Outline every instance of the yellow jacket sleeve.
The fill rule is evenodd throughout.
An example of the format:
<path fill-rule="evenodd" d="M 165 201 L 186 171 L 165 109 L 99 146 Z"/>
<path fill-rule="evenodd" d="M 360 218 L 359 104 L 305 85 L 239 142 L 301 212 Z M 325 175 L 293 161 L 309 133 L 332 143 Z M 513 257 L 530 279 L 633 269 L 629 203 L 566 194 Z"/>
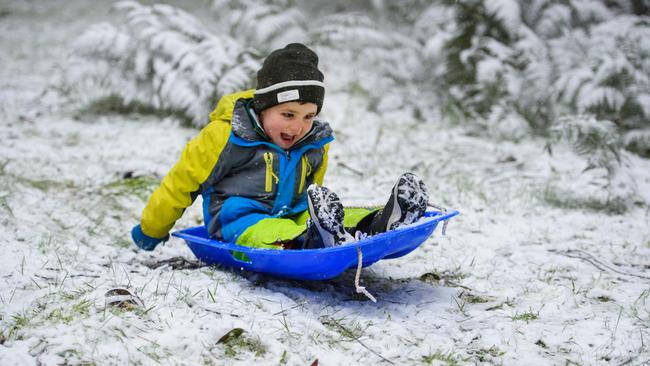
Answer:
<path fill-rule="evenodd" d="M 328 144 L 324 146 L 323 160 L 320 166 L 314 174 L 314 183 L 320 186 L 324 185 L 323 184 L 324 178 L 328 163 L 329 144 Z"/>
<path fill-rule="evenodd" d="M 162 238 L 166 236 L 176 222 L 182 215 L 185 209 L 190 206 L 200 191 L 201 184 L 207 180 L 228 141 L 231 127 L 232 112 L 236 101 L 241 98 L 249 98 L 253 96 L 253 89 L 238 93 L 224 96 L 210 115 L 210 123 L 202 129 L 198 136 L 187 143 L 179 159 L 162 181 L 160 185 L 152 194 L 142 213 L 141 227 L 144 234 L 155 238 Z"/>

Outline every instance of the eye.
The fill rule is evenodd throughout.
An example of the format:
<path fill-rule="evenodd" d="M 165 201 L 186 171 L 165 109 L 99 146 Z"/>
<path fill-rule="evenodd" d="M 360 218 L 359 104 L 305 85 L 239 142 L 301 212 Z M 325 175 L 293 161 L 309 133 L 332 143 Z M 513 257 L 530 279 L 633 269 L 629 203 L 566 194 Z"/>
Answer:
<path fill-rule="evenodd" d="M 315 115 L 310 114 L 306 116 L 305 119 L 306 121 L 310 121 L 314 119 Z"/>
<path fill-rule="evenodd" d="M 285 112 L 281 114 L 286 118 L 293 118 L 294 116 L 294 114 L 293 113 Z"/>

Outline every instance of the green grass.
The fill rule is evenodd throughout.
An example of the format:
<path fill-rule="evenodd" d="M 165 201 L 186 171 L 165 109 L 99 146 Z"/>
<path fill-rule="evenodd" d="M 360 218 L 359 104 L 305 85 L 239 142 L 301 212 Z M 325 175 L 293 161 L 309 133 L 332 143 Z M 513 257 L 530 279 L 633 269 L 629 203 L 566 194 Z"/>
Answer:
<path fill-rule="evenodd" d="M 91 116 L 111 114 L 129 115 L 134 114 L 149 115 L 162 118 L 172 116 L 176 117 L 186 125 L 191 125 L 191 118 L 179 110 L 166 109 L 162 108 L 157 108 L 145 103 L 134 101 L 126 103 L 123 98 L 115 94 L 100 98 L 95 100 L 85 106 L 78 111 L 75 117 L 80 118 L 87 116 Z"/>
<path fill-rule="evenodd" d="M 71 181 L 56 181 L 48 179 L 37 179 L 29 178 L 6 172 L 5 168 L 8 162 L 0 163 L 0 176 L 7 187 L 12 187 L 18 184 L 46 192 L 50 190 L 58 190 L 76 188 L 76 185 Z M 7 204 L 5 196 L 0 199 L 0 206 L 8 210 L 13 217 L 13 213 Z"/>
<path fill-rule="evenodd" d="M 86 361 L 81 360 L 82 356 L 82 352 L 74 348 L 70 348 L 57 352 L 57 355 L 64 358 L 63 365 L 94 365 L 94 363 Z"/>
<path fill-rule="evenodd" d="M 610 302 L 614 301 L 613 299 L 607 296 L 603 295 L 602 296 L 598 296 L 596 299 L 602 302 Z"/>
<path fill-rule="evenodd" d="M 72 306 L 71 312 L 77 314 L 84 316 L 88 316 L 90 312 L 89 310 L 93 304 L 94 303 L 90 300 L 84 299 L 77 303 Z"/>
<path fill-rule="evenodd" d="M 252 353 L 257 357 L 261 357 L 267 352 L 266 348 L 259 339 L 250 337 L 240 328 L 234 328 L 223 336 L 217 343 L 223 344 L 224 350 L 224 355 L 230 358 L 235 358 L 242 353 Z"/>
<path fill-rule="evenodd" d="M 555 207 L 570 210 L 586 210 L 598 212 L 604 212 L 609 214 L 618 215 L 626 213 L 628 209 L 627 205 L 621 198 L 602 199 L 595 197 L 576 197 L 569 192 L 564 192 L 550 186 L 549 186 L 542 192 L 542 199 L 549 204 Z"/>
<path fill-rule="evenodd" d="M 62 308 L 56 308 L 53 310 L 47 315 L 46 320 L 54 324 L 59 323 L 69 324 L 74 318 L 74 316 L 70 314 L 65 312 L 66 311 Z"/>
<path fill-rule="evenodd" d="M 77 299 L 86 294 L 94 289 L 90 284 L 86 283 L 86 288 L 77 289 L 66 292 L 62 292 L 61 295 L 62 299 L 68 301 L 72 301 Z"/>
<path fill-rule="evenodd" d="M 465 307 L 467 303 L 467 302 L 459 298 L 455 297 L 453 297 L 453 299 L 459 311 L 463 316 L 467 317 L 469 316 L 466 311 Z"/>
<path fill-rule="evenodd" d="M 88 317 L 90 313 L 90 309 L 93 304 L 92 300 L 83 299 L 69 307 L 61 306 L 63 307 L 58 307 L 49 312 L 45 319 L 46 320 L 52 323 L 60 323 L 69 324 L 80 319 Z"/>
<path fill-rule="evenodd" d="M 342 340 L 347 341 L 356 340 L 362 337 L 368 327 L 372 325 L 372 323 L 367 323 L 364 327 L 364 325 L 356 321 L 351 321 L 347 322 L 346 318 L 342 318 L 336 319 L 332 317 L 322 317 L 320 320 L 322 324 L 326 326 L 329 329 L 337 333 L 341 336 L 340 340 L 336 340 L 332 343 L 338 343 Z"/>
<path fill-rule="evenodd" d="M 483 303 L 487 303 L 495 300 L 494 299 L 494 298 L 487 296 L 483 296 L 474 294 L 468 291 L 463 290 L 459 296 L 458 297 L 468 303 L 472 304 Z"/>
<path fill-rule="evenodd" d="M 650 296 L 650 287 L 642 292 L 638 298 L 629 307 L 629 313 L 641 326 L 646 328 L 650 328 L 650 310 L 648 310 L 648 299 Z"/>
<path fill-rule="evenodd" d="M 215 285 L 214 292 L 209 289 L 210 288 L 206 289 L 208 298 L 209 298 L 212 303 L 216 303 L 217 301 L 215 296 L 217 293 L 217 285 Z"/>
<path fill-rule="evenodd" d="M 125 178 L 121 178 L 107 184 L 102 187 L 110 193 L 117 195 L 128 196 L 136 196 L 145 201 L 160 183 L 159 178 L 151 176 L 134 176 L 136 177 Z"/>
<path fill-rule="evenodd" d="M 129 248 L 133 245 L 131 241 L 122 237 L 118 238 L 117 238 L 113 241 L 114 245 L 115 246 L 121 248 Z"/>
<path fill-rule="evenodd" d="M 473 178 L 465 174 L 459 174 L 455 175 L 451 175 L 448 180 L 452 186 L 456 188 L 457 197 L 456 201 L 461 202 L 470 201 L 475 198 L 479 199 L 483 203 L 487 206 L 490 205 L 489 199 L 486 188 L 483 183 L 477 181 Z"/>
<path fill-rule="evenodd" d="M 53 242 L 54 244 L 53 238 L 51 233 L 49 233 L 40 238 L 37 245 L 38 249 L 44 254 L 47 250 L 51 249 Z"/>
<path fill-rule="evenodd" d="M 7 213 L 9 217 L 15 218 L 15 216 L 7 200 L 8 195 L 6 196 L 0 196 L 0 209 L 1 209 Z"/>
<path fill-rule="evenodd" d="M 571 270 L 567 268 L 554 266 L 552 265 L 546 268 L 539 268 L 537 275 L 537 279 L 550 285 L 554 282 L 559 281 L 562 277 L 563 274 L 571 273 Z M 564 275 L 565 279 L 568 276 Z"/>
<path fill-rule="evenodd" d="M 2 333 L 1 339 L 10 340 L 22 340 L 25 334 L 24 330 L 28 328 L 50 327 L 57 324 L 70 324 L 90 317 L 93 312 L 94 301 L 90 299 L 84 299 L 80 297 L 85 294 L 90 290 L 82 290 L 51 292 L 37 300 L 32 307 L 21 312 L 13 314 L 7 323 L 7 327 Z M 85 286 L 89 287 L 86 282 Z"/>
<path fill-rule="evenodd" d="M 18 328 L 17 329 L 25 327 L 29 325 L 32 317 L 26 313 L 22 313 L 24 314 L 13 314 L 12 318 L 14 322 L 14 328 Z"/>
<path fill-rule="evenodd" d="M 470 351 L 474 356 L 479 362 L 490 362 L 494 359 L 502 356 L 506 353 L 495 346 L 492 346 L 489 348 L 482 348 L 474 351 Z"/>
<path fill-rule="evenodd" d="M 297 338 L 291 330 L 290 325 L 284 313 L 282 313 L 282 319 L 279 320 L 280 323 L 282 327 L 282 330 L 286 333 L 288 338 L 292 338 L 295 337 Z"/>
<path fill-rule="evenodd" d="M 172 354 L 165 350 L 158 343 L 154 342 L 150 342 L 149 344 L 139 347 L 136 349 L 144 355 L 148 357 L 156 363 L 160 364 L 166 358 Z"/>
<path fill-rule="evenodd" d="M 13 323 L 9 328 L 6 335 L 6 339 L 16 339 L 20 340 L 23 339 L 22 332 L 23 329 L 33 325 L 36 323 L 35 317 L 39 314 L 42 309 L 37 310 L 39 311 L 25 311 L 21 313 L 17 313 L 11 316 Z"/>
<path fill-rule="evenodd" d="M 467 277 L 467 273 L 462 272 L 461 267 L 457 267 L 451 270 L 446 270 L 442 272 L 435 271 L 428 272 L 420 276 L 419 279 L 422 281 L 429 283 L 437 284 L 441 282 L 445 285 L 450 285 L 454 286 L 461 280 Z"/>
<path fill-rule="evenodd" d="M 279 364 L 283 365 L 287 363 L 287 360 L 288 354 L 286 350 L 284 350 L 279 361 Z"/>
<path fill-rule="evenodd" d="M 19 177 L 15 176 L 16 180 L 20 183 L 45 192 L 51 189 L 58 190 L 69 188 L 75 188 L 74 183 L 70 181 L 66 181 L 62 182 L 45 179 L 34 179 L 23 177 Z"/>
<path fill-rule="evenodd" d="M 531 321 L 539 319 L 539 311 L 535 312 L 531 310 L 528 311 L 523 313 L 514 313 L 516 314 L 510 317 L 514 321 L 526 321 L 527 323 Z"/>
<path fill-rule="evenodd" d="M 458 355 L 451 352 L 437 351 L 424 356 L 423 355 L 421 361 L 426 364 L 431 364 L 435 361 L 438 361 L 442 363 L 447 366 L 458 366 L 464 364 L 469 361 L 469 358 L 463 358 Z"/>
<path fill-rule="evenodd" d="M 570 359 L 566 359 L 565 362 L 565 366 L 581 366 L 582 364 L 580 362 L 571 360 Z"/>

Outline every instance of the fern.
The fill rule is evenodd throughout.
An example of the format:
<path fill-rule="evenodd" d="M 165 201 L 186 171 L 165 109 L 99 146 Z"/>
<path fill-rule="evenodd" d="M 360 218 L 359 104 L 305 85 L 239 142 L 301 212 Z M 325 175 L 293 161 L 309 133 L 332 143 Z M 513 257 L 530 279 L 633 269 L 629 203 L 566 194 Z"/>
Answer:
<path fill-rule="evenodd" d="M 642 15 L 646 15 L 650 14 L 650 3 L 646 0 L 620 0 L 615 2 L 608 2 L 607 6 L 615 10 L 617 10 L 625 14 Z"/>
<path fill-rule="evenodd" d="M 415 107 L 406 100 L 415 100 L 419 97 L 413 95 L 412 85 L 420 83 L 418 79 L 422 73 L 421 54 L 422 50 L 419 43 L 396 32 L 389 32 L 389 26 L 382 27 L 365 14 L 357 13 L 344 13 L 325 16 L 313 25 L 309 33 L 309 38 L 324 60 L 323 64 L 330 68 L 331 72 L 339 83 L 339 87 L 354 93 L 364 93 L 368 102 L 368 108 L 372 111 L 378 111 L 383 108 L 395 109 L 404 108 L 405 115 Z M 419 98 L 427 91 L 423 90 Z"/>
<path fill-rule="evenodd" d="M 600 119 L 609 119 L 630 128 L 637 128 L 650 122 L 650 115 L 645 107 L 644 96 L 650 94 L 650 54 L 647 50 L 650 34 L 650 24 L 636 17 L 620 16 L 592 27 L 589 34 L 579 30 L 571 32 L 565 37 L 552 41 L 554 55 L 559 75 L 553 86 L 559 102 L 569 104 L 577 113 L 593 113 Z"/>
<path fill-rule="evenodd" d="M 481 116 L 487 116 L 495 104 L 507 94 L 504 84 L 504 75 L 508 66 L 506 61 L 510 56 L 512 50 L 509 45 L 515 40 L 515 36 L 509 32 L 504 20 L 496 11 L 488 9 L 482 1 L 462 1 L 453 3 L 455 11 L 455 19 L 458 29 L 454 37 L 448 40 L 444 47 L 446 51 L 446 70 L 443 76 L 445 83 L 450 90 L 452 98 L 458 106 L 469 114 L 476 113 Z"/>
<path fill-rule="evenodd" d="M 632 6 L 620 7 L 605 3 L 582 0 L 561 1 L 534 0 L 524 4 L 510 0 L 487 2 L 465 0 L 461 1 L 447 1 L 431 5 L 429 11 L 423 11 L 415 26 L 424 32 L 425 45 L 422 64 L 435 71 L 436 77 L 429 80 L 439 83 L 441 78 L 452 103 L 467 116 L 489 117 L 496 106 L 501 111 L 515 111 L 525 118 L 535 131 L 543 135 L 559 115 L 570 114 L 592 114 L 602 120 L 610 120 L 627 128 L 640 128 L 650 121 L 646 96 L 650 94 L 650 54 L 649 50 L 650 24 L 646 18 L 624 14 Z M 450 24 L 438 17 L 453 9 L 453 20 Z M 446 61 L 443 68 L 435 68 L 442 58 Z"/>
<path fill-rule="evenodd" d="M 318 21 L 310 31 L 309 37 L 313 42 L 322 46 L 326 46 L 339 49 L 352 49 L 359 51 L 356 47 L 388 48 L 394 45 L 393 40 L 369 17 L 363 14 L 357 13 L 342 13 L 328 16 Z"/>
<path fill-rule="evenodd" d="M 621 164 L 621 151 L 622 143 L 616 130 L 616 126 L 610 121 L 597 120 L 593 115 L 580 115 L 573 117 L 564 117 L 559 120 L 557 125 L 551 129 L 552 136 L 556 142 L 565 142 L 572 146 L 575 152 L 587 159 L 587 165 L 585 170 L 589 170 L 599 168 L 604 168 L 610 176 L 615 174 L 617 169 Z"/>
<path fill-rule="evenodd" d="M 231 37 L 209 33 L 201 23 L 184 11 L 167 5 L 146 6 L 131 1 L 117 3 L 114 7 L 122 25 L 118 27 L 105 23 L 91 27 L 78 38 L 74 45 L 77 62 L 81 70 L 71 81 L 81 90 L 101 90 L 97 93 L 89 93 L 94 100 L 109 95 L 121 97 L 125 105 L 135 103 L 151 106 L 155 109 L 172 111 L 184 115 L 193 124 L 199 126 L 203 125 L 210 110 L 221 95 L 253 86 L 252 77 L 260 65 L 256 54 L 244 49 Z"/>
<path fill-rule="evenodd" d="M 413 24 L 421 18 L 421 14 L 433 5 L 431 0 L 402 0 L 398 2 L 392 1 L 371 1 L 371 8 L 375 15 L 384 18 L 384 20 L 399 24 Z"/>
<path fill-rule="evenodd" d="M 549 127 L 567 125 L 556 116 L 582 114 L 593 115 L 595 119 L 613 121 L 619 128 L 609 131 L 615 135 L 636 129 L 647 130 L 650 117 L 650 21 L 638 14 L 648 7 L 638 0 L 607 2 L 585 0 L 498 0 L 487 2 L 476 0 L 407 0 L 398 4 L 388 1 L 318 3 L 301 0 L 212 0 L 212 16 L 219 33 L 213 33 L 188 13 L 167 5 L 143 6 L 134 1 L 115 4 L 115 20 L 90 27 L 75 43 L 76 61 L 70 72 L 80 93 L 92 101 L 105 96 L 118 96 L 124 104 L 183 114 L 196 125 L 203 124 L 209 110 L 220 95 L 253 86 L 260 59 L 272 50 L 294 41 L 305 42 L 318 52 L 329 90 L 341 90 L 363 95 L 369 110 L 383 113 L 394 109 L 419 118 L 440 108 L 440 100 L 450 101 L 442 110 L 458 112 L 483 127 L 503 123 L 502 130 L 521 125 L 522 116 L 537 134 L 548 135 Z M 645 151 L 630 142 L 625 145 L 632 151 Z"/>
<path fill-rule="evenodd" d="M 444 46 L 453 36 L 456 26 L 454 20 L 454 8 L 440 4 L 432 4 L 424 10 L 420 12 L 413 22 L 413 35 L 423 46 L 423 62 L 429 62 L 433 65 L 440 64 L 443 58 Z"/>
<path fill-rule="evenodd" d="M 308 19 L 292 0 L 213 0 L 212 5 L 213 13 L 223 33 L 227 33 L 241 44 L 245 44 L 259 51 L 264 54 L 293 42 L 306 42 Z"/>
<path fill-rule="evenodd" d="M 646 158 L 650 158 L 650 130 L 647 129 L 643 130 L 637 130 L 631 131 L 625 134 L 623 138 L 623 143 L 626 149 Z"/>
<path fill-rule="evenodd" d="M 286 1 L 275 0 L 270 2 L 254 1 L 245 1 L 241 3 L 229 13 L 231 35 L 242 43 L 247 44 L 261 51 L 265 54 L 275 49 L 280 48 L 291 42 L 306 42 L 306 18 L 300 10 Z"/>
<path fill-rule="evenodd" d="M 608 121 L 597 120 L 594 116 L 581 115 L 561 118 L 558 124 L 551 129 L 555 141 L 561 141 L 570 144 L 575 152 L 586 159 L 587 164 L 577 182 L 565 187 L 559 186 L 555 187 L 555 194 L 562 196 L 565 202 L 573 202 L 580 206 L 596 208 L 615 213 L 623 213 L 630 205 L 637 193 L 637 187 L 634 177 L 630 174 L 629 163 L 622 153 L 623 142 L 619 135 L 615 124 Z M 604 171 L 604 176 L 599 177 L 592 172 Z M 600 189 L 594 191 L 595 183 L 601 181 Z"/>
<path fill-rule="evenodd" d="M 597 24 L 611 18 L 613 14 L 606 6 L 604 2 L 589 0 L 573 0 L 569 3 L 572 10 L 572 15 L 573 27 L 582 27 L 586 28 L 593 24 Z"/>
<path fill-rule="evenodd" d="M 370 70 L 375 76 L 378 74 L 385 78 L 389 78 L 396 82 L 403 83 L 407 81 L 411 81 L 417 76 L 416 72 L 421 64 L 421 50 L 418 43 L 397 33 L 389 34 L 386 30 L 381 28 L 371 19 L 363 14 L 351 13 L 339 15 L 333 15 L 326 17 L 316 24 L 309 34 L 313 44 L 329 53 L 335 53 L 337 58 L 342 57 L 346 63 L 350 62 L 357 68 L 363 70 Z"/>
<path fill-rule="evenodd" d="M 561 37 L 566 30 L 572 28 L 572 9 L 568 4 L 543 1 L 538 6 L 531 8 L 531 12 L 528 12 L 527 23 L 539 36 L 547 39 L 551 39 Z"/>

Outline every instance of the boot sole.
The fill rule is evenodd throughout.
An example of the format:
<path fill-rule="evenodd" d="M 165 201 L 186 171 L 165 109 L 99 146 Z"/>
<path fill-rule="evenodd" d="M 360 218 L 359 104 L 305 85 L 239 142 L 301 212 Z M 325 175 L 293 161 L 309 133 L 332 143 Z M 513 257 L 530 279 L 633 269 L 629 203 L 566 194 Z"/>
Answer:
<path fill-rule="evenodd" d="M 428 196 L 422 180 L 418 177 L 412 174 L 406 173 L 400 177 L 400 179 L 393 189 L 393 209 L 388 220 L 389 231 L 404 225 L 408 225 L 418 220 L 423 215 L 426 210 L 428 200 Z"/>
<path fill-rule="evenodd" d="M 308 206 L 311 220 L 318 230 L 325 246 L 328 247 L 339 245 L 345 240 L 344 232 L 344 228 L 342 224 L 344 217 L 344 212 L 343 207 L 337 195 L 324 187 L 320 187 L 313 189 L 308 189 Z M 319 206 L 326 205 L 327 211 L 331 213 L 331 217 L 324 217 L 322 210 L 316 211 L 315 204 Z M 323 226 L 320 223 L 329 223 L 329 225 Z M 322 234 L 327 232 L 327 236 Z"/>

